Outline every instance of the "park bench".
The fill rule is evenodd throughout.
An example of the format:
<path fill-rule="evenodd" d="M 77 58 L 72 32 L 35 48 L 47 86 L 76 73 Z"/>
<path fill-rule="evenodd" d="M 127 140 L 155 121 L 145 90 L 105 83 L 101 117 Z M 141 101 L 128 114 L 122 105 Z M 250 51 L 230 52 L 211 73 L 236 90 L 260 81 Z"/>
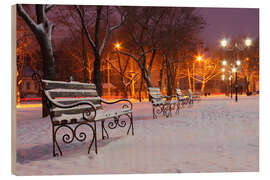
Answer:
<path fill-rule="evenodd" d="M 187 106 L 190 102 L 191 103 L 189 96 L 185 96 L 182 92 L 181 89 L 177 88 L 175 89 L 176 91 L 176 96 L 179 104 L 179 108 L 178 111 L 179 113 L 179 109 L 182 108 L 186 107 L 186 104 Z"/>
<path fill-rule="evenodd" d="M 188 89 L 188 93 L 190 100 L 190 101 L 193 105 L 194 100 L 195 101 L 199 102 L 200 101 L 200 97 L 201 93 L 195 94 L 193 93 L 191 89 Z"/>
<path fill-rule="evenodd" d="M 163 96 L 161 93 L 160 88 L 150 87 L 148 88 L 149 96 L 149 100 L 152 104 L 153 110 L 153 119 L 157 119 L 157 115 L 162 114 L 163 114 L 163 116 L 167 117 L 171 116 L 171 111 L 176 108 L 177 108 L 177 100 L 173 100 L 171 96 Z"/>
<path fill-rule="evenodd" d="M 124 127 L 128 125 L 127 135 L 131 131 L 132 135 L 134 135 L 132 108 L 132 103 L 127 99 L 121 99 L 116 101 L 110 102 L 107 101 L 98 96 L 95 84 L 83 83 L 73 81 L 69 82 L 59 81 L 42 80 L 36 72 L 32 77 L 40 83 L 40 92 L 45 100 L 49 115 L 51 120 L 52 126 L 53 150 L 53 156 L 62 156 L 62 152 L 57 137 L 59 130 L 64 129 L 69 131 L 63 134 L 59 134 L 62 139 L 63 143 L 69 144 L 75 140 L 82 142 L 86 140 L 87 134 L 91 134 L 88 137 L 92 137 L 88 150 L 88 154 L 93 144 L 95 147 L 95 152 L 97 155 L 97 122 L 101 122 L 101 127 L 102 139 L 110 137 L 105 127 L 105 120 L 108 128 L 113 129 L 117 127 Z M 119 102 L 124 102 L 121 108 L 114 110 L 104 111 L 102 104 L 114 104 Z M 121 116 L 126 116 L 128 119 L 120 119 Z M 85 128 L 90 130 L 85 130 Z M 56 152 L 57 149 L 59 153 Z"/>

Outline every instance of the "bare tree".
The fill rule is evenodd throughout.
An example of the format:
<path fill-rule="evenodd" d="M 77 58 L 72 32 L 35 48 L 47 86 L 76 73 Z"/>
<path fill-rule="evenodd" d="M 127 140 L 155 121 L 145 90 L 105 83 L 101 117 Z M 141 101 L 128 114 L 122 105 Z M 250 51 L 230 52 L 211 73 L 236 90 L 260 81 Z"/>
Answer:
<path fill-rule="evenodd" d="M 239 57 L 240 58 L 242 62 L 241 61 L 240 71 L 244 79 L 246 92 L 247 95 L 250 95 L 250 89 L 252 89 L 250 85 L 253 78 L 254 79 L 255 79 L 257 75 L 257 79 L 258 79 L 259 73 L 259 39 L 257 38 L 253 43 L 251 47 L 249 47 L 242 52 Z"/>
<path fill-rule="evenodd" d="M 35 5 L 36 17 L 37 18 L 36 22 L 32 19 L 28 13 L 26 12 L 21 4 L 17 4 L 17 11 L 19 15 L 20 16 L 21 16 L 34 34 L 39 43 L 43 59 L 43 65 L 44 79 L 48 79 L 52 80 L 56 79 L 55 64 L 54 56 L 53 55 L 52 38 L 52 34 L 54 27 L 54 26 L 48 19 L 46 14 L 50 11 L 53 6 L 54 5 Z"/>
<path fill-rule="evenodd" d="M 137 64 L 141 71 L 141 74 L 147 85 L 147 87 L 152 87 L 152 83 L 150 78 L 152 69 L 152 66 L 155 59 L 156 54 L 158 47 L 158 25 L 163 17 L 167 9 L 165 8 L 143 7 L 135 7 L 129 8 L 129 7 L 125 9 L 128 11 L 128 19 L 126 25 L 125 24 L 127 35 L 128 33 L 129 41 L 126 47 L 119 49 L 119 52 L 124 55 L 131 57 Z M 132 54 L 130 50 L 130 49 L 133 49 Z"/>
<path fill-rule="evenodd" d="M 133 87 L 134 89 L 134 82 L 138 81 L 139 73 L 135 71 L 134 72 L 134 68 L 129 56 L 122 56 L 117 52 L 111 52 L 105 59 L 109 66 L 117 72 L 120 76 L 120 83 L 121 91 L 125 92 L 124 93 L 124 97 L 127 98 L 129 89 L 132 88 L 132 95 L 134 96 L 135 93 Z M 128 66 L 131 65 L 132 67 Z"/>
<path fill-rule="evenodd" d="M 53 52 L 52 41 L 52 34 L 54 27 L 54 26 L 48 19 L 46 14 L 50 11 L 53 6 L 54 5 L 35 5 L 36 17 L 36 22 L 32 19 L 28 13 L 26 12 L 21 4 L 17 4 L 17 11 L 19 15 L 20 16 L 21 16 L 26 23 L 34 34 L 36 38 L 39 43 L 43 59 L 43 70 L 44 76 L 43 78 L 45 79 L 56 80 L 55 63 Z M 42 105 L 43 103 L 42 116 L 44 117 L 48 115 L 47 107 L 43 105 L 45 104 L 45 98 L 42 98 Z"/>
<path fill-rule="evenodd" d="M 76 11 L 74 11 L 74 6 L 69 6 L 65 5 L 63 6 L 59 6 L 57 9 L 55 18 L 54 18 L 57 22 L 59 24 L 67 30 L 66 32 L 69 36 L 69 42 L 68 44 L 62 43 L 61 46 L 66 48 L 66 52 L 63 48 L 61 51 L 65 51 L 65 54 L 67 54 L 70 56 L 69 60 L 73 59 L 77 59 L 74 62 L 77 66 L 79 73 L 83 73 L 83 79 L 81 80 L 88 83 L 91 79 L 91 72 L 89 65 L 91 63 L 89 58 L 91 54 L 89 54 L 90 47 L 88 46 L 85 33 L 82 25 L 80 22 L 80 17 L 78 16 Z M 87 13 L 86 9 L 90 9 L 82 5 L 81 10 L 83 18 L 84 16 L 86 26 L 88 26 L 92 21 L 91 12 Z M 77 43 L 78 40 L 80 40 L 80 44 Z M 81 67 L 83 68 L 81 71 Z M 74 73 L 73 76 L 74 78 Z"/>
<path fill-rule="evenodd" d="M 201 16 L 194 14 L 195 8 L 171 8 L 169 12 L 165 14 L 166 18 L 163 19 L 162 26 L 158 28 L 163 30 L 161 30 L 161 34 L 160 43 L 161 41 L 160 49 L 163 59 L 163 67 L 161 68 L 162 74 L 165 69 L 167 84 L 167 94 L 171 95 L 174 88 L 176 84 L 176 77 L 179 71 L 184 71 L 184 68 L 181 67 L 181 61 L 186 58 L 180 55 L 182 54 L 178 52 L 180 51 L 191 51 L 195 48 L 191 46 L 196 46 L 197 40 L 196 38 L 205 25 L 205 23 Z M 186 57 L 186 52 L 184 54 Z M 189 78 L 190 74 L 188 73 Z"/>
<path fill-rule="evenodd" d="M 87 27 L 85 22 L 85 18 L 81 9 L 79 6 L 75 5 L 75 7 L 80 17 L 82 25 L 88 41 L 94 53 L 94 57 L 95 57 L 94 63 L 93 80 L 96 85 L 98 94 L 101 96 L 102 95 L 101 76 L 100 68 L 101 66 L 101 59 L 102 53 L 112 31 L 113 31 L 117 29 L 124 23 L 125 17 L 121 12 L 119 8 L 117 8 L 119 13 L 120 13 L 121 19 L 119 24 L 115 25 L 111 25 L 111 16 L 110 7 L 96 6 L 95 15 L 95 23 L 94 27 L 95 31 L 94 36 L 94 41 L 90 34 Z M 100 26 L 103 19 L 102 16 L 102 12 L 104 8 L 105 14 L 105 19 L 104 17 L 105 25 L 105 33 L 104 37 L 100 42 L 100 36 L 101 30 Z"/>

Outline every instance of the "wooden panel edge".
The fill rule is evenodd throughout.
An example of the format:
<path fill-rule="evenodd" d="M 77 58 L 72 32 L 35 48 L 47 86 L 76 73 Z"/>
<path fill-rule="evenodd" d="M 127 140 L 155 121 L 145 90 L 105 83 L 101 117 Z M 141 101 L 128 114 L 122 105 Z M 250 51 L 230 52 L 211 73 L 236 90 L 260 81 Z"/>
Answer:
<path fill-rule="evenodd" d="M 11 6 L 11 82 L 12 80 L 11 85 L 11 173 L 15 175 L 16 175 L 16 4 Z"/>

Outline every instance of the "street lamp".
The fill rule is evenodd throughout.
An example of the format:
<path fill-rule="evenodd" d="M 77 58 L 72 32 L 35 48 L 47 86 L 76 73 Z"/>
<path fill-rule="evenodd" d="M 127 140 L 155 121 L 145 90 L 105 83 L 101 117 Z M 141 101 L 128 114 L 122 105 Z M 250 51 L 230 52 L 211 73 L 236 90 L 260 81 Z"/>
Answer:
<path fill-rule="evenodd" d="M 237 60 L 236 63 L 237 67 L 238 66 L 241 64 L 240 60 Z"/>
<path fill-rule="evenodd" d="M 115 45 L 115 48 L 119 50 L 121 47 L 120 43 L 117 42 Z"/>
<path fill-rule="evenodd" d="M 197 61 L 199 61 L 199 63 L 202 59 L 202 57 L 201 56 L 197 56 Z"/>
<path fill-rule="evenodd" d="M 228 80 L 230 80 L 230 88 L 231 100 L 232 98 L 232 69 L 229 69 L 229 75 Z M 224 67 L 220 70 L 224 73 L 225 73 L 227 61 L 225 60 L 224 61 L 223 59 L 222 64 Z M 222 78 L 223 82 L 225 80 L 225 76 L 223 73 Z M 226 89 L 226 94 L 227 92 L 227 87 Z"/>
<path fill-rule="evenodd" d="M 196 90 L 195 83 L 195 77 L 194 79 L 195 75 L 195 63 L 196 63 L 194 59 L 192 66 L 194 67 L 192 67 L 193 71 L 193 92 L 197 91 Z M 196 59 L 199 63 L 203 60 L 203 56 L 199 55 L 194 57 L 196 58 Z"/>
<path fill-rule="evenodd" d="M 231 45 L 229 45 L 228 41 L 225 39 L 224 39 L 220 41 L 220 45 L 222 46 L 224 50 L 231 51 L 237 50 L 242 51 L 246 48 L 244 47 L 250 47 L 252 44 L 252 40 L 250 38 L 246 38 L 244 41 L 244 44 L 240 44 L 235 43 Z M 237 92 L 238 88 L 237 75 L 237 69 L 238 71 L 240 64 L 241 66 L 241 62 L 238 58 L 233 65 L 231 62 L 231 72 L 234 73 L 235 73 L 235 94 L 236 92 L 235 100 L 237 103 L 238 99 Z M 225 60 L 222 63 L 224 67 L 227 63 Z M 231 92 L 231 96 L 232 98 L 232 94 Z M 223 69 L 222 72 L 224 72 Z"/>
<path fill-rule="evenodd" d="M 245 41 L 245 45 L 248 47 L 252 45 L 252 40 L 249 38 L 248 37 Z"/>
<path fill-rule="evenodd" d="M 222 79 L 224 82 L 225 78 L 225 75 L 222 75 Z"/>
<path fill-rule="evenodd" d="M 220 42 L 220 43 L 222 47 L 226 47 L 228 45 L 228 41 L 226 39 L 222 39 Z"/>

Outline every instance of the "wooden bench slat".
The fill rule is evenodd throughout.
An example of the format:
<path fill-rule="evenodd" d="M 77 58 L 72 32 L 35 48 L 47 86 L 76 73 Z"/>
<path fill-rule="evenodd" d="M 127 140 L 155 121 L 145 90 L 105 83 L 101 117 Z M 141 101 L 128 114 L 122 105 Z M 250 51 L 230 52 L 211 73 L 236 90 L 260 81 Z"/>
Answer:
<path fill-rule="evenodd" d="M 96 121 L 103 120 L 105 119 L 112 118 L 126 114 L 132 113 L 131 112 L 131 110 L 127 109 L 123 109 L 125 110 L 112 110 L 108 111 L 102 110 L 97 110 L 95 119 L 93 120 Z M 53 123 L 56 124 L 62 124 L 78 122 L 83 121 L 83 117 L 81 113 L 77 113 L 75 114 L 64 114 L 60 116 L 53 118 Z"/>
<path fill-rule="evenodd" d="M 93 103 L 94 104 L 100 104 L 101 99 L 99 98 L 101 97 L 92 97 L 88 98 L 56 98 L 55 101 L 62 104 L 66 105 L 68 104 L 72 104 L 78 102 L 85 101 L 89 101 Z"/>
<path fill-rule="evenodd" d="M 95 84 L 82 83 L 74 81 L 69 82 L 59 81 L 42 80 L 45 90 L 56 89 L 60 89 L 58 88 L 65 89 L 76 89 L 80 90 L 89 89 L 96 89 L 96 88 Z"/>
<path fill-rule="evenodd" d="M 46 91 L 48 91 L 52 99 L 59 97 L 94 97 L 98 96 L 97 91 L 92 89 L 90 90 L 82 90 L 66 89 L 53 89 L 49 90 Z"/>

